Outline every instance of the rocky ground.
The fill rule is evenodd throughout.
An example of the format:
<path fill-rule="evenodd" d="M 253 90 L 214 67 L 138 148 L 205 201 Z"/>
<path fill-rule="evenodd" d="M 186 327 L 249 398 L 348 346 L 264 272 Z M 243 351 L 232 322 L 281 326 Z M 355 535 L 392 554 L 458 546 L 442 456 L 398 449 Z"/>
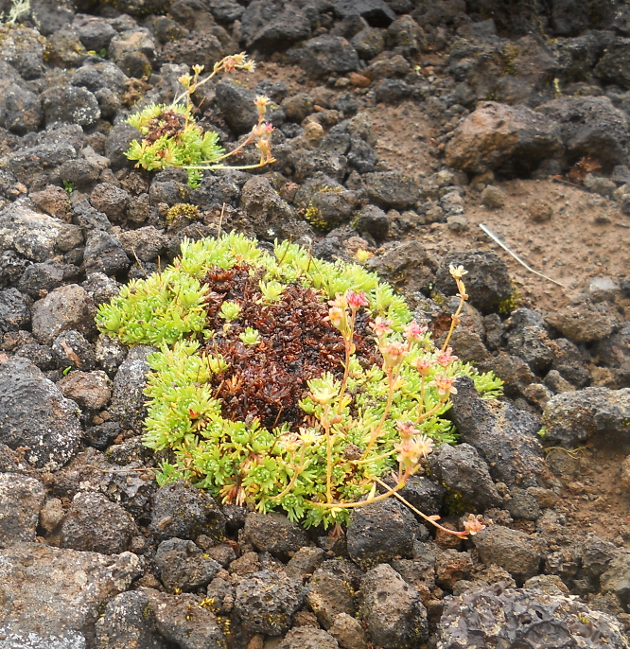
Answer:
<path fill-rule="evenodd" d="M 630 6 L 623 0 L 388 0 L 110 0 L 31 0 L 30 10 L 12 22 L 14 2 L 0 0 L 0 294 L 0 648 L 5 649 L 198 649 L 320 649 L 512 647 L 628 647 L 630 582 L 630 437 L 630 278 L 630 125 Z M 487 528 L 466 542 L 434 532 L 392 499 L 356 510 L 345 536 L 332 538 L 321 530 L 303 531 L 280 514 L 264 516 L 233 506 L 223 506 L 181 481 L 159 489 L 152 478 L 157 459 L 141 443 L 147 348 L 127 349 L 95 331 L 94 312 L 130 278 L 143 277 L 174 259 L 182 239 L 216 235 L 220 228 L 240 230 L 267 242 L 289 237 L 326 259 L 349 259 L 360 247 L 374 253 L 368 264 L 402 292 L 439 339 L 453 305 L 448 263 L 465 265 L 471 302 L 452 340 L 456 354 L 505 380 L 505 399 L 483 402 L 466 379 L 460 379 L 451 414 L 462 443 L 440 448 L 402 494 L 417 507 L 457 528 L 469 512 L 480 514 Z M 207 174 L 198 189 L 190 189 L 180 169 L 151 174 L 134 168 L 123 154 L 138 133 L 124 121 L 137 106 L 173 100 L 182 73 L 244 49 L 259 63 L 255 75 L 218 78 L 194 95 L 203 125 L 218 132 L 225 147 L 234 147 L 256 120 L 252 99 L 259 92 L 271 96 L 275 164 L 255 174 L 236 171 Z M 482 223 L 545 278 L 531 273 L 486 234 Z"/>

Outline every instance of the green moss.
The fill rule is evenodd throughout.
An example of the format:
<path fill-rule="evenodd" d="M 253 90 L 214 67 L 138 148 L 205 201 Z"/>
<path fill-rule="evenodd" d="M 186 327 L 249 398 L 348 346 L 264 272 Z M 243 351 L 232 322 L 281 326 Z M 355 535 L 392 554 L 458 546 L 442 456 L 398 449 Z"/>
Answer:
<path fill-rule="evenodd" d="M 519 307 L 520 303 L 520 297 L 517 289 L 514 287 L 511 295 L 507 298 L 501 301 L 498 306 L 498 310 L 500 314 L 506 315 L 510 315 L 513 311 Z"/>

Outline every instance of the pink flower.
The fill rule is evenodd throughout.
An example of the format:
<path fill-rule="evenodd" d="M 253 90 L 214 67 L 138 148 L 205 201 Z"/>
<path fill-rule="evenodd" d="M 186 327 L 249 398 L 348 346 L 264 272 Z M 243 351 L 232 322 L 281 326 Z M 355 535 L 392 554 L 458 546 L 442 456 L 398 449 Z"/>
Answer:
<path fill-rule="evenodd" d="M 389 333 L 392 331 L 390 327 L 393 321 L 384 319 L 379 316 L 377 316 L 374 321 L 369 323 L 369 325 L 374 331 L 379 338 L 385 334 Z"/>
<path fill-rule="evenodd" d="M 346 314 L 344 310 L 336 306 L 332 306 L 329 310 L 329 313 L 325 320 L 329 320 L 333 326 L 339 328 L 342 322 L 344 321 Z"/>
<path fill-rule="evenodd" d="M 431 360 L 427 358 L 420 358 L 415 361 L 414 367 L 424 378 L 430 374 L 433 367 L 433 364 Z"/>
<path fill-rule="evenodd" d="M 404 335 L 408 340 L 412 340 L 418 342 L 422 341 L 422 337 L 426 334 L 428 330 L 427 327 L 423 327 L 419 326 L 417 322 L 414 320 L 403 329 Z"/>
<path fill-rule="evenodd" d="M 452 361 L 457 360 L 458 356 L 452 355 L 452 347 L 447 347 L 446 351 L 440 354 L 437 358 L 437 363 L 443 367 L 448 367 Z"/>
<path fill-rule="evenodd" d="M 403 439 L 410 438 L 414 435 L 420 433 L 411 422 L 403 422 L 402 420 L 398 420 L 396 423 L 398 429 Z"/>
<path fill-rule="evenodd" d="M 439 395 L 443 397 L 445 396 L 447 397 L 452 394 L 457 394 L 457 389 L 453 387 L 454 378 L 446 375 L 439 375 L 430 383 L 436 388 Z"/>
<path fill-rule="evenodd" d="M 467 533 L 471 535 L 474 535 L 487 527 L 481 523 L 481 516 L 476 517 L 472 514 L 469 514 L 468 519 L 464 521 L 463 526 Z"/>
<path fill-rule="evenodd" d="M 350 289 L 348 289 L 345 294 L 347 302 L 351 309 L 356 310 L 361 306 L 368 307 L 368 302 L 364 293 L 356 293 Z"/>
<path fill-rule="evenodd" d="M 400 365 L 408 353 L 407 346 L 401 342 L 393 341 L 386 345 L 378 348 L 383 356 L 385 363 L 388 367 L 395 368 Z"/>

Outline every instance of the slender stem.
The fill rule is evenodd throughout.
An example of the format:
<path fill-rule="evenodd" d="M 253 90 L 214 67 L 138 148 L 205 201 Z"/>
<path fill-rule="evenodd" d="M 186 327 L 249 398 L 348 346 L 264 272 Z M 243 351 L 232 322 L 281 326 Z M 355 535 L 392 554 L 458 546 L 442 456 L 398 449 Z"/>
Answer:
<path fill-rule="evenodd" d="M 330 429 L 330 422 L 328 417 L 329 413 L 329 406 L 325 405 L 323 410 L 321 422 L 325 432 L 326 442 L 326 451 L 327 455 L 326 468 L 326 497 L 328 503 L 332 503 L 331 481 L 332 477 L 332 447 Z"/>
<path fill-rule="evenodd" d="M 352 351 L 356 313 L 356 309 L 351 309 L 351 315 L 348 334 L 344 335 L 345 353 L 345 357 L 344 374 L 340 390 L 337 410 L 337 414 L 341 414 L 343 406 L 343 398 L 346 389 L 349 376 L 350 362 Z"/>
<path fill-rule="evenodd" d="M 369 453 L 376 440 L 379 436 L 383 425 L 387 418 L 393 401 L 395 380 L 393 368 L 388 368 L 388 376 L 389 382 L 387 403 L 385 409 L 381 418 L 377 425 L 372 432 L 370 439 L 361 459 L 365 459 Z"/>
<path fill-rule="evenodd" d="M 275 496 L 268 498 L 271 500 L 279 500 L 292 490 L 299 476 L 307 467 L 310 461 L 308 458 L 305 462 L 302 452 L 301 462 L 303 462 L 302 466 L 298 465 L 294 465 L 295 472 L 290 481 L 283 491 Z"/>
<path fill-rule="evenodd" d="M 320 507 L 330 509 L 340 508 L 343 509 L 353 508 L 365 506 L 385 499 L 393 495 L 405 486 L 405 483 L 398 483 L 395 488 L 391 488 L 385 484 L 385 486 L 388 490 L 387 492 L 374 497 L 367 500 L 349 503 L 320 503 L 310 500 L 306 500 L 307 503 Z"/>
<path fill-rule="evenodd" d="M 460 532 L 448 529 L 438 524 L 433 518 L 426 515 L 412 505 L 408 501 L 395 491 L 392 491 L 391 494 L 425 520 L 437 528 L 449 534 L 461 537 L 468 537 L 468 532 L 466 531 Z M 387 484 L 376 478 L 375 482 L 386 488 L 390 489 Z"/>
<path fill-rule="evenodd" d="M 459 317 L 463 308 L 465 300 L 463 288 L 461 285 L 461 280 L 456 279 L 457 284 L 459 292 L 460 301 L 457 309 L 455 313 L 451 318 L 451 323 L 448 334 L 442 347 L 441 352 L 444 353 L 447 348 L 454 330 L 456 326 L 459 322 Z"/>

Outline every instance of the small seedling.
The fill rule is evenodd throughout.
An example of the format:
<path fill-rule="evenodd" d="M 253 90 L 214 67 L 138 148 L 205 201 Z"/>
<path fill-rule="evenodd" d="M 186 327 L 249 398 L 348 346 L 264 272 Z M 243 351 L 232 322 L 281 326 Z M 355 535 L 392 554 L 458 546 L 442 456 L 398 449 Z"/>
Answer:
<path fill-rule="evenodd" d="M 201 80 L 200 76 L 204 68 L 200 65 L 193 66 L 193 74 L 186 74 L 178 79 L 185 89 L 170 105 L 152 104 L 128 118 L 127 122 L 142 133 L 142 140 L 133 140 L 125 156 L 137 162 L 138 166 L 150 171 L 178 167 L 188 170 L 188 184 L 192 187 L 198 187 L 204 170 L 233 169 L 255 169 L 274 162 L 270 140 L 273 126 L 265 121 L 266 109 L 271 100 L 260 95 L 254 102 L 258 110 L 258 121 L 247 138 L 237 148 L 227 152 L 220 146 L 218 133 L 211 131 L 205 131 L 197 124 L 194 114 L 196 109 L 192 101 L 192 94 L 220 72 L 240 70 L 254 71 L 254 62 L 247 60 L 245 53 L 226 57 L 214 65 L 213 72 Z M 259 162 L 251 165 L 231 166 L 223 164 L 225 160 L 240 153 L 248 144 L 254 144 L 260 153 Z"/>

